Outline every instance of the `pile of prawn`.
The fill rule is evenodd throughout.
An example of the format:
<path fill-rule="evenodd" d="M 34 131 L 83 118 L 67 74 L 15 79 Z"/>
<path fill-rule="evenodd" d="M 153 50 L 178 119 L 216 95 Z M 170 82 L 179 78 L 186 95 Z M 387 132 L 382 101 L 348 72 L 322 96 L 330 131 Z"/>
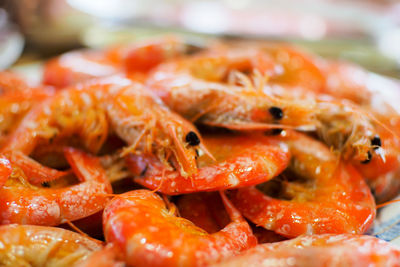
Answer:
<path fill-rule="evenodd" d="M 0 74 L 0 266 L 312 266 L 400 266 L 400 249 L 374 237 L 365 234 L 374 222 L 378 204 L 390 200 L 400 192 L 400 113 L 380 91 L 370 90 L 366 71 L 348 63 L 324 60 L 287 44 L 238 42 L 232 43 L 211 43 L 206 47 L 194 47 L 174 35 L 98 50 L 82 50 L 69 52 L 45 62 L 41 83 L 33 86 L 15 74 L 7 71 Z"/>

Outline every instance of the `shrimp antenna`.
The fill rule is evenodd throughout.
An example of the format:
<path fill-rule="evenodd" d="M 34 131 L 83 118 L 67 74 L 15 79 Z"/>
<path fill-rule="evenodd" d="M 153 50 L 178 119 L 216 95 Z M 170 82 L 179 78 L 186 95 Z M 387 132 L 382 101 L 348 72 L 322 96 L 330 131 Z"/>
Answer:
<path fill-rule="evenodd" d="M 165 166 L 162 171 L 161 180 L 158 186 L 153 190 L 150 192 L 154 193 L 158 192 L 161 188 L 165 179 L 164 180 L 165 176 L 165 170 L 166 172 Z"/>
<path fill-rule="evenodd" d="M 216 159 L 212 154 L 202 142 L 200 145 L 199 145 L 202 150 L 208 157 L 214 161 L 216 161 Z"/>
<path fill-rule="evenodd" d="M 376 205 L 376 209 L 377 209 L 387 206 L 387 205 L 395 203 L 400 202 L 400 199 L 397 199 L 389 201 L 379 204 L 380 205 Z"/>
<path fill-rule="evenodd" d="M 270 76 L 265 73 L 266 74 L 262 74 L 258 69 L 254 69 L 253 72 L 253 83 L 254 83 L 257 90 L 258 91 L 262 92 L 265 90 L 263 90 L 265 86 L 270 78 Z"/>
<path fill-rule="evenodd" d="M 239 124 L 228 124 L 220 123 L 206 122 L 207 125 L 217 127 L 226 128 L 232 130 L 258 130 L 279 129 L 294 129 L 298 128 L 297 126 L 283 125 L 279 124 L 275 124 L 261 123 L 251 122 Z"/>

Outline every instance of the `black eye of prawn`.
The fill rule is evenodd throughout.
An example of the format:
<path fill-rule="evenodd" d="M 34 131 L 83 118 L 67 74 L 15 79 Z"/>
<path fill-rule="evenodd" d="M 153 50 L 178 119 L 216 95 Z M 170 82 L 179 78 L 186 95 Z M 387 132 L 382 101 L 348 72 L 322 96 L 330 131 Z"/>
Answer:
<path fill-rule="evenodd" d="M 195 132 L 191 131 L 186 135 L 186 137 L 185 138 L 187 143 L 191 146 L 196 146 L 200 144 L 200 140 L 198 136 Z"/>
<path fill-rule="evenodd" d="M 278 120 L 282 119 L 284 114 L 281 108 L 277 107 L 273 107 L 275 106 L 271 107 L 270 107 L 268 111 L 272 115 L 274 119 Z"/>
<path fill-rule="evenodd" d="M 44 182 L 41 184 L 43 187 L 50 188 L 50 186 L 49 182 Z"/>
<path fill-rule="evenodd" d="M 374 136 L 371 140 L 371 145 L 374 146 L 374 149 L 378 149 L 377 148 L 382 146 L 382 143 L 380 137 L 376 135 L 377 136 Z"/>
<path fill-rule="evenodd" d="M 277 128 L 276 129 L 272 129 L 271 131 L 271 135 L 280 135 L 282 133 L 283 129 Z"/>
<path fill-rule="evenodd" d="M 360 162 L 363 164 L 367 164 L 371 161 L 372 157 L 372 154 L 369 150 L 367 154 L 367 159 L 363 161 Z"/>

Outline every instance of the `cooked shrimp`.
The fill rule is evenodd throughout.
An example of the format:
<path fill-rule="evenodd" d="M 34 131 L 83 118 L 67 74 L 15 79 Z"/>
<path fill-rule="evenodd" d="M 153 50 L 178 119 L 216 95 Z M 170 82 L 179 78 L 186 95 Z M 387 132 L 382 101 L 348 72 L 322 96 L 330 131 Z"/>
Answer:
<path fill-rule="evenodd" d="M 0 190 L 0 223 L 3 224 L 13 223 L 43 225 L 52 226 L 86 217 L 103 209 L 108 199 L 106 195 L 112 193 L 111 186 L 102 168 L 98 159 L 77 150 L 70 148 L 65 150 L 65 155 L 73 170 L 81 183 L 63 188 L 49 188 L 31 185 L 23 172 L 18 166 L 18 162 L 14 163 L 12 173 L 5 184 Z"/>
<path fill-rule="evenodd" d="M 43 83 L 47 85 L 51 85 L 57 88 L 63 88 L 92 78 L 108 76 L 122 71 L 122 68 L 117 64 L 112 61 L 105 55 L 104 51 L 81 50 L 79 51 L 74 51 L 66 53 L 45 63 L 43 74 Z"/>
<path fill-rule="evenodd" d="M 381 118 L 381 121 L 391 129 L 391 132 L 382 127 L 378 128 L 378 135 L 374 137 L 371 141 L 375 146 L 374 151 L 378 154 L 382 154 L 382 157 L 372 157 L 371 161 L 367 164 L 356 163 L 355 167 L 367 181 L 367 182 L 372 189 L 377 202 L 384 202 L 394 197 L 398 194 L 400 187 L 400 160 L 399 156 L 400 150 L 400 140 L 396 133 L 400 133 L 400 116 L 392 116 L 387 118 Z"/>
<path fill-rule="evenodd" d="M 251 231 L 250 227 L 228 200 L 222 192 L 221 196 L 232 222 L 215 234 L 209 234 L 189 221 L 175 216 L 173 206 L 169 211 L 159 195 L 147 190 L 136 190 L 115 197 L 105 209 L 103 218 L 104 230 L 107 242 L 113 243 L 123 254 L 126 263 L 130 266 L 202 266 L 236 254 L 256 245 L 256 240 Z"/>
<path fill-rule="evenodd" d="M 107 49 L 94 51 L 92 50 L 84 50 L 68 52 L 47 62 L 44 67 L 43 84 L 52 85 L 61 88 L 68 86 L 90 79 L 112 75 L 113 74 L 126 72 L 130 76 L 134 76 L 138 79 L 137 73 L 145 73 L 162 62 L 180 55 L 184 53 L 186 46 L 180 38 L 169 36 L 140 42 L 130 45 L 115 46 Z"/>
<path fill-rule="evenodd" d="M 38 146 L 67 141 L 83 144 L 85 148 L 94 153 L 98 151 L 110 133 L 115 133 L 129 145 L 123 149 L 122 155 L 131 152 L 150 154 L 155 154 L 165 164 L 175 156 L 177 169 L 178 167 L 183 175 L 188 175 L 196 171 L 196 163 L 195 158 L 197 149 L 206 150 L 201 141 L 200 135 L 192 124 L 167 109 L 159 100 L 143 89 L 141 85 L 119 77 L 113 77 L 109 79 L 94 81 L 62 91 L 31 111 L 21 123 L 9 140 L 3 151 L 20 151 L 28 155 Z M 195 144 L 188 142 L 187 135 L 196 137 L 200 141 Z"/>
<path fill-rule="evenodd" d="M 2 145 L 9 133 L 13 131 L 27 112 L 37 103 L 41 102 L 48 97 L 54 94 L 54 92 L 51 88 L 43 87 L 31 87 L 21 78 L 15 74 L 8 72 L 0 72 L 0 146 Z"/>
<path fill-rule="evenodd" d="M 146 73 L 161 63 L 183 55 L 192 47 L 190 45 L 185 43 L 182 39 L 176 36 L 164 36 L 135 43 L 131 45 L 127 45 L 113 48 L 107 50 L 107 57 L 111 59 L 115 62 L 121 62 L 124 69 L 128 74 L 132 74 L 138 72 Z"/>
<path fill-rule="evenodd" d="M 400 188 L 400 179 L 398 179 L 400 171 L 400 161 L 398 154 L 400 151 L 400 142 L 399 138 L 400 130 L 400 110 L 397 103 L 400 101 L 400 85 L 399 81 L 393 80 L 368 72 L 357 66 L 345 62 L 325 61 L 319 60 L 319 66 L 326 77 L 326 85 L 319 89 L 301 88 L 303 89 L 296 88 L 297 95 L 308 96 L 314 98 L 327 98 L 350 101 L 354 102 L 374 116 L 378 124 L 374 133 L 375 135 L 368 139 L 364 139 L 364 144 L 359 147 L 365 149 L 369 142 L 372 149 L 363 150 L 373 157 L 363 162 L 368 164 L 362 164 L 355 162 L 356 167 L 367 180 L 379 202 L 385 201 L 395 196 Z M 290 89 L 285 96 L 292 94 L 294 90 Z"/>
<path fill-rule="evenodd" d="M 373 190 L 377 200 L 381 202 L 394 197 L 400 188 L 400 179 L 398 179 L 400 171 L 400 160 L 398 156 L 400 149 L 400 122 L 400 110 L 397 104 L 400 100 L 400 83 L 365 71 L 358 67 L 346 63 L 330 62 L 322 62 L 327 76 L 327 85 L 320 90 L 305 88 L 271 88 L 269 92 L 280 97 L 292 99 L 322 99 L 325 104 L 321 105 L 324 116 L 319 117 L 332 126 L 318 132 L 322 139 L 330 145 L 336 146 L 343 142 L 343 132 L 353 132 L 347 139 L 347 143 L 352 144 L 357 154 L 363 156 L 356 161 L 352 160 L 356 167 L 366 179 Z M 342 105 L 351 111 L 354 123 L 349 124 L 347 118 L 352 118 L 344 113 L 332 121 L 329 110 L 335 105 Z M 369 117 L 374 121 L 374 129 L 370 128 Z M 362 136 L 356 133 L 368 132 L 371 134 Z M 341 154 L 345 158 L 349 158 L 349 155 Z M 323 131 L 331 129 L 327 134 Z"/>
<path fill-rule="evenodd" d="M 371 73 L 369 73 L 361 68 L 349 63 L 341 62 L 330 62 L 324 61 L 321 67 L 324 71 L 327 78 L 327 84 L 322 93 L 338 98 L 348 99 L 360 105 L 375 115 L 382 124 L 371 141 L 374 145 L 374 154 L 382 154 L 382 157 L 372 157 L 371 162 L 367 165 L 356 164 L 356 168 L 361 172 L 373 189 L 378 202 L 382 202 L 394 197 L 398 192 L 400 188 L 400 159 L 398 155 L 400 151 L 400 109 L 397 107 L 400 100 L 400 82 Z"/>
<path fill-rule="evenodd" d="M 287 44 L 268 42 L 264 42 L 258 45 L 253 45 L 264 53 L 270 56 L 274 63 L 275 72 L 269 77 L 269 83 L 273 85 L 278 85 L 286 87 L 299 88 L 297 87 L 307 88 L 310 90 L 320 90 L 326 85 L 326 78 L 323 71 L 321 71 L 320 66 L 319 58 L 305 52 L 298 48 Z M 240 43 L 239 48 L 246 49 Z M 245 41 L 244 45 L 249 45 Z"/>
<path fill-rule="evenodd" d="M 380 239 L 370 236 L 345 234 L 339 235 L 326 234 L 322 235 L 303 236 L 290 240 L 276 243 L 259 245 L 225 261 L 213 266 L 237 266 L 250 267 L 255 266 L 278 267 L 291 267 L 289 266 L 304 267 L 312 266 L 315 267 L 355 267 L 359 266 L 380 267 L 396 267 L 400 266 L 400 249 Z"/>
<path fill-rule="evenodd" d="M 255 187 L 242 188 L 232 194 L 231 200 L 242 214 L 256 224 L 270 230 L 287 237 L 294 237 L 304 234 L 343 233 L 353 233 L 357 234 L 364 233 L 372 223 L 375 216 L 375 204 L 372 194 L 360 174 L 348 163 L 338 161 L 337 157 L 324 144 L 298 133 L 285 131 L 277 138 L 287 145 L 292 157 L 292 162 L 289 169 L 292 173 L 284 174 L 278 188 L 272 189 L 278 198 L 268 196 Z M 301 178 L 300 181 L 293 181 L 294 174 Z M 271 185 L 267 183 L 266 188 Z"/>
<path fill-rule="evenodd" d="M 147 80 L 148 87 L 153 91 L 172 109 L 191 120 L 206 123 L 221 124 L 234 127 L 250 127 L 255 123 L 277 123 L 294 126 L 307 126 L 315 124 L 313 103 L 290 103 L 270 97 L 262 92 L 263 81 L 255 85 L 248 77 L 239 71 L 245 72 L 255 70 L 266 72 L 269 68 L 269 63 L 253 62 L 256 55 L 260 57 L 258 51 L 251 51 L 245 52 L 228 53 L 220 55 L 197 55 L 162 64 L 154 70 Z"/>
<path fill-rule="evenodd" d="M 274 92 L 274 83 L 273 78 L 275 69 L 270 67 L 272 59 L 265 56 L 266 52 L 252 49 L 242 50 L 228 49 L 217 53 L 210 52 L 162 64 L 154 70 L 147 80 L 148 87 L 159 96 L 173 110 L 185 117 L 195 122 L 237 130 L 246 130 L 279 128 L 293 128 L 311 131 L 316 131 L 327 144 L 334 147 L 341 152 L 345 159 L 353 158 L 358 161 L 368 161 L 373 150 L 369 141 L 375 135 L 375 122 L 371 116 L 353 104 L 343 101 L 304 100 L 280 97 L 268 92 L 267 88 L 271 87 Z M 244 75 L 248 71 L 251 75 Z M 287 82 L 283 82 L 282 88 Z"/>
<path fill-rule="evenodd" d="M 99 250 L 101 246 L 100 242 L 96 242 L 77 233 L 59 228 L 28 225 L 4 225 L 0 227 L 0 266 L 39 267 L 69 267 L 84 260 L 95 251 Z"/>
<path fill-rule="evenodd" d="M 270 138 L 265 136 L 258 136 L 254 138 L 247 136 L 231 136 L 223 135 L 219 136 L 206 136 L 203 141 L 216 160 L 212 160 L 205 153 L 197 158 L 198 170 L 191 175 L 189 179 L 183 176 L 176 170 L 167 168 L 153 156 L 130 155 L 127 159 L 127 166 L 136 177 L 134 182 L 136 182 L 148 188 L 170 195 L 196 192 L 203 191 L 213 191 L 230 189 L 258 184 L 273 178 L 286 168 L 289 162 L 289 154 L 283 149 L 279 147 L 277 142 Z"/>

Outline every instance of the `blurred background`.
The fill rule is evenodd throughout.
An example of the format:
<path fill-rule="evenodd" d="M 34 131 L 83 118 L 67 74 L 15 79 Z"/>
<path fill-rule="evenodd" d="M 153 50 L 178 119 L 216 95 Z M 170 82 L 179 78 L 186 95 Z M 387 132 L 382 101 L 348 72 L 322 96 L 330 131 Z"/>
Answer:
<path fill-rule="evenodd" d="M 373 71 L 394 77 L 400 78 L 400 2 L 391 0 L 246 0 L 195 1 L 183 0 L 51 0 L 0 0 L 0 69 L 33 62 L 37 62 L 67 50 L 84 47 L 96 48 L 116 43 L 130 42 L 150 36 L 173 32 L 181 33 L 189 42 L 205 42 L 211 38 L 289 41 L 321 55 L 325 57 L 346 59 L 360 64 Z"/>

